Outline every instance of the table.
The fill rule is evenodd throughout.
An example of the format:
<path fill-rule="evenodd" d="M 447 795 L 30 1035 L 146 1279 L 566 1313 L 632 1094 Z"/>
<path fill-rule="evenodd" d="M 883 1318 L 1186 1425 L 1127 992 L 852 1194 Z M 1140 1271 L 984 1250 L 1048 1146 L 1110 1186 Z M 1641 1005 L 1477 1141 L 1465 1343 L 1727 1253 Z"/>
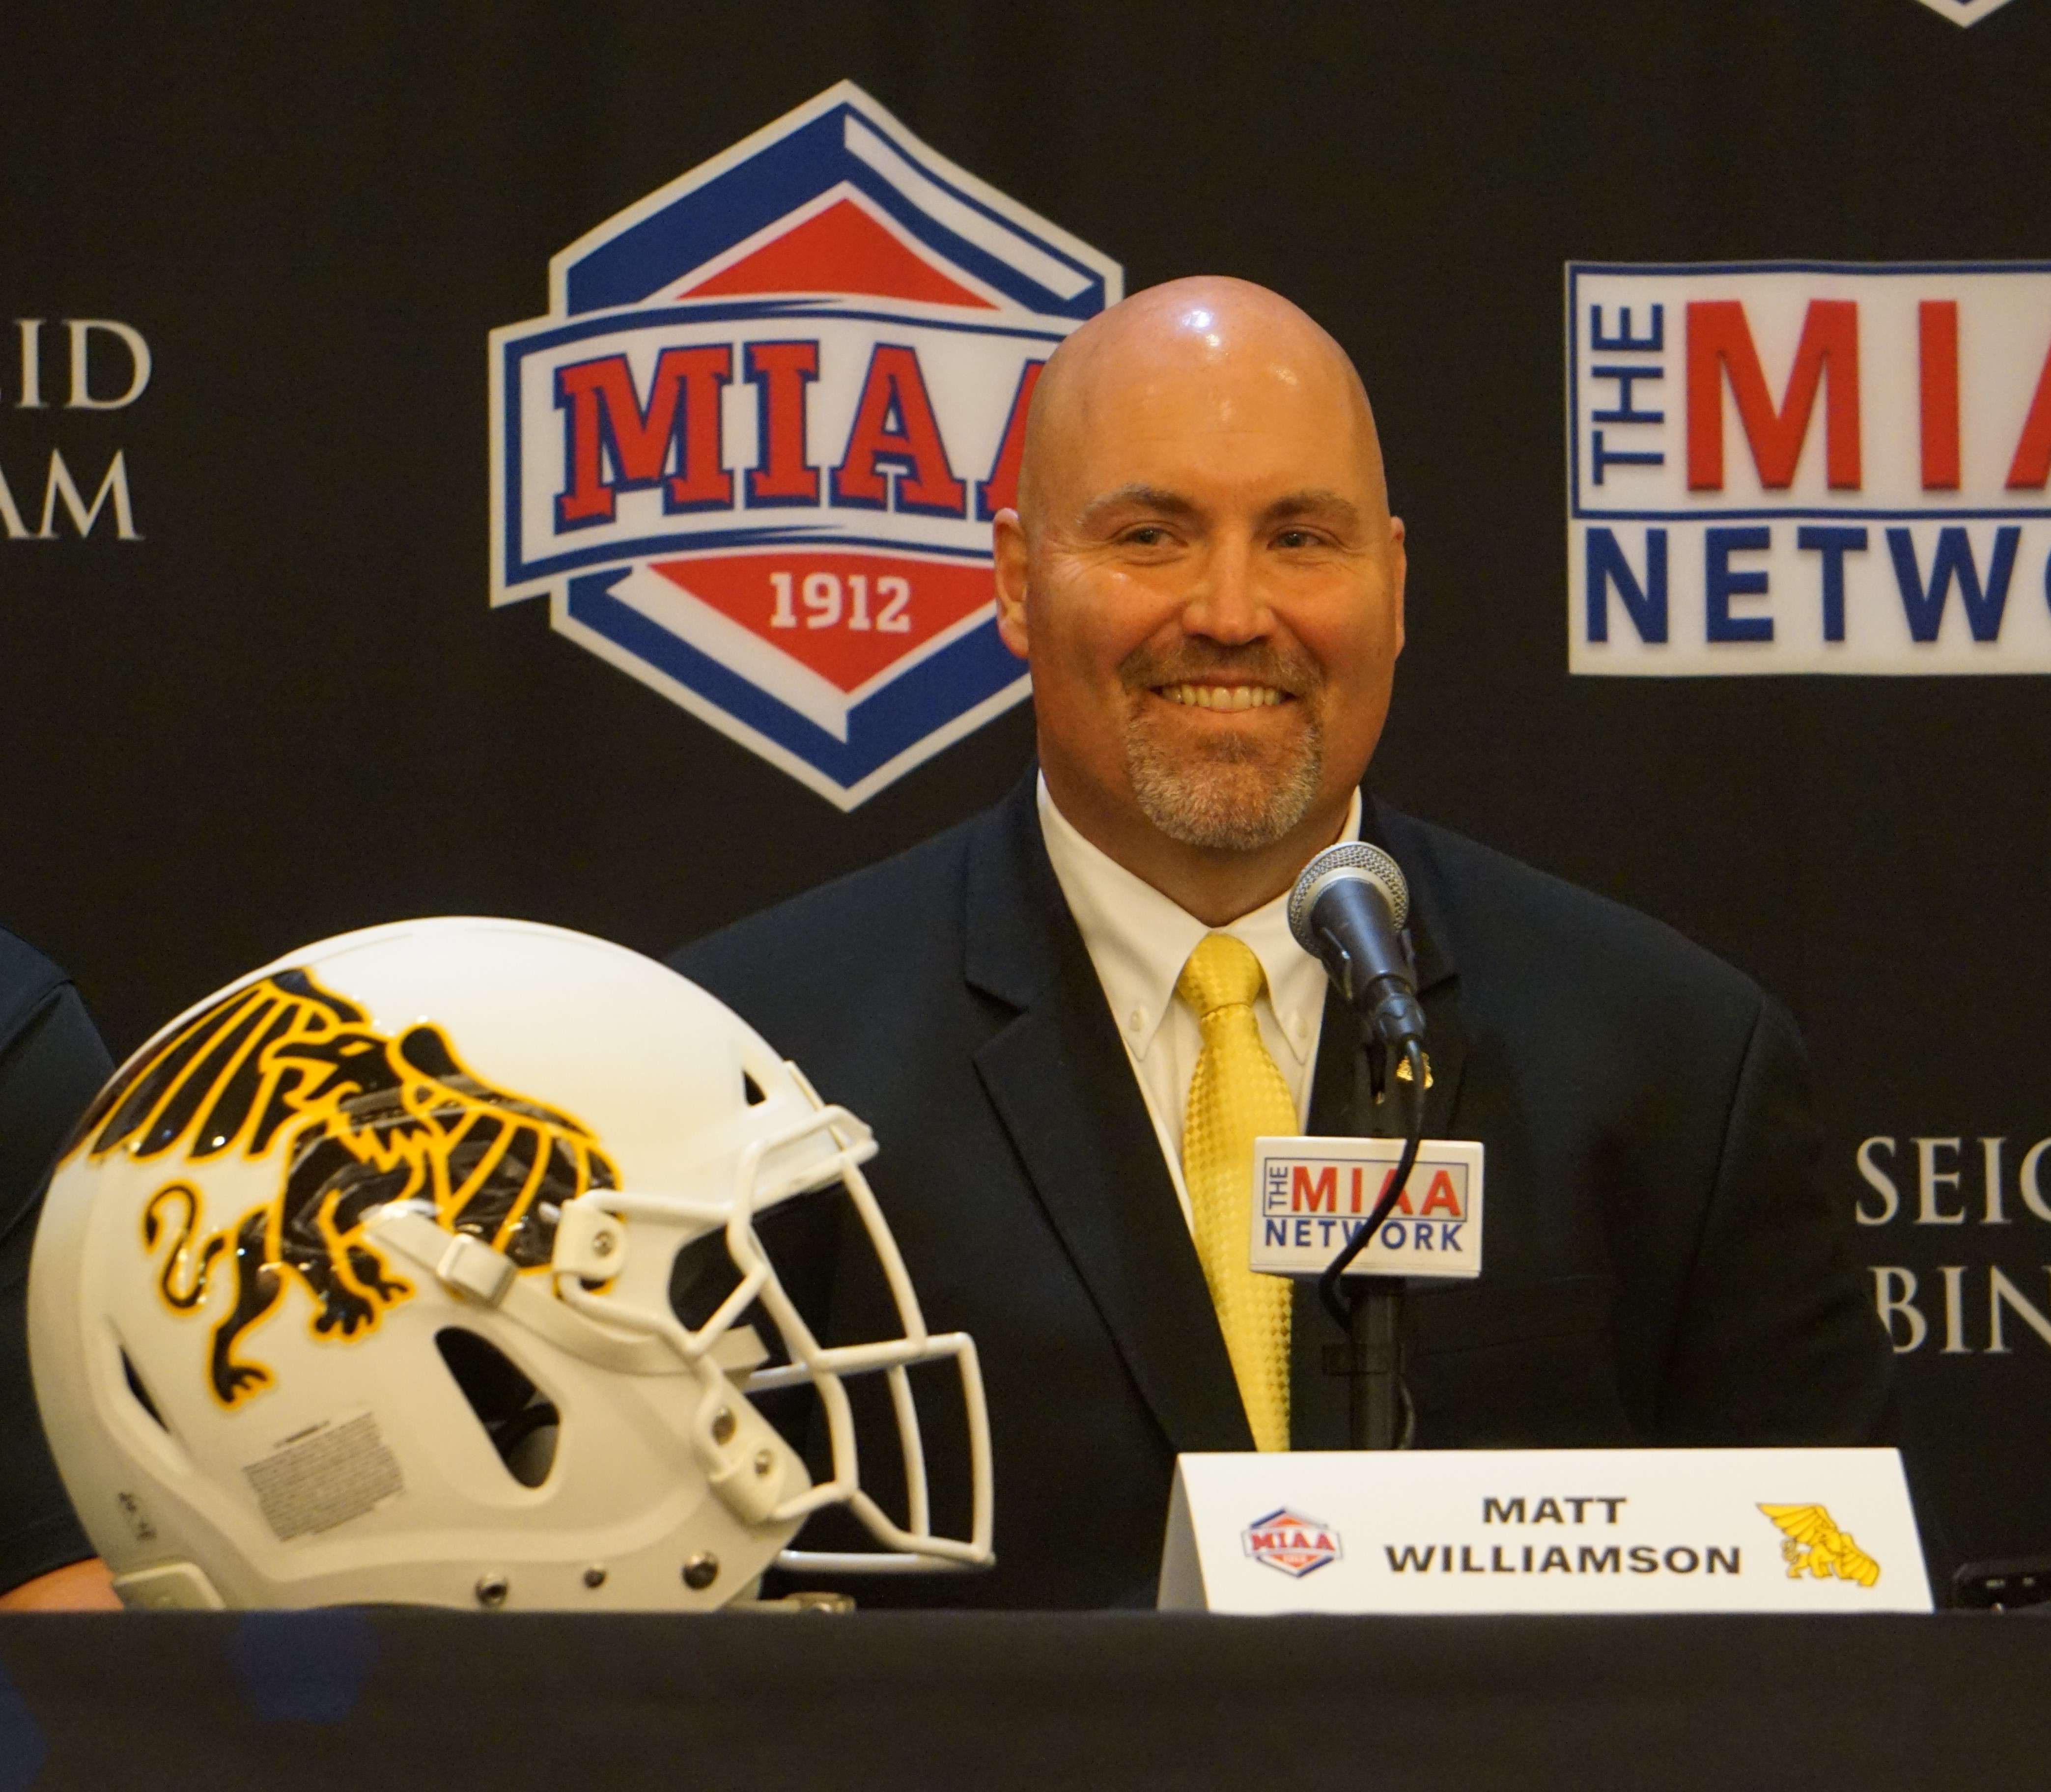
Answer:
<path fill-rule="evenodd" d="M 522 1789 L 733 1788 L 1083 1787 L 1577 1788 L 1973 1787 L 2051 1785 L 2051 1621 L 2017 1614 L 1789 1618 L 1242 1618 L 1145 1614 L 735 1614 L 680 1618 L 448 1613 L 389 1608 L 318 1613 L 0 1617 L 0 1792 L 158 1788 Z"/>

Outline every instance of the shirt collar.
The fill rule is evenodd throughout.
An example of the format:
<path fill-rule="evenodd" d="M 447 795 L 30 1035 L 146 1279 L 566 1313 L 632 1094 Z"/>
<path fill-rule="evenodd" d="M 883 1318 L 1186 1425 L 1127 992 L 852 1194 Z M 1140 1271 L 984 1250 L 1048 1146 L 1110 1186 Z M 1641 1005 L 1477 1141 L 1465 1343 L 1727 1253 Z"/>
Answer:
<path fill-rule="evenodd" d="M 1196 946 L 1212 929 L 1084 838 L 1057 808 L 1042 774 L 1037 781 L 1037 808 L 1048 856 L 1102 985 L 1119 1029 L 1135 1058 L 1145 1060 L 1173 1003 L 1175 983 Z M 1240 939 L 1255 952 L 1266 975 L 1269 1001 L 1287 1048 L 1301 1063 L 1315 1049 L 1327 982 L 1322 965 L 1296 944 L 1287 924 L 1286 892 L 1221 929 Z M 1340 840 L 1359 837 L 1362 801 L 1355 791 Z"/>

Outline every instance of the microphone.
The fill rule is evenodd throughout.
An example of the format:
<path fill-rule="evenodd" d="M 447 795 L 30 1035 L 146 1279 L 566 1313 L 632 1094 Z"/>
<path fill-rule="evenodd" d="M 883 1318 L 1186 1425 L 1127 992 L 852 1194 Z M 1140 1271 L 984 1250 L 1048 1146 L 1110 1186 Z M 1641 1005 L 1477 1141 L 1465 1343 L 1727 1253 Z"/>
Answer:
<path fill-rule="evenodd" d="M 1393 1057 L 1401 1059 L 1424 1036 L 1425 1020 L 1416 994 L 1414 974 L 1399 932 L 1409 911 L 1407 885 L 1397 861 L 1382 849 L 1365 842 L 1345 842 L 1326 849 L 1307 864 L 1291 892 L 1287 912 L 1292 935 L 1303 950 L 1321 960 L 1332 982 Z"/>
<path fill-rule="evenodd" d="M 1414 973 L 1399 931 L 1408 913 L 1408 891 L 1399 865 L 1388 853 L 1364 841 L 1329 847 L 1307 864 L 1291 892 L 1287 912 L 1292 934 L 1303 949 L 1321 960 L 1332 983 L 1366 1025 L 1389 1060 L 1407 1062 L 1410 1073 L 1408 1136 L 1394 1173 L 1375 1208 L 1318 1277 L 1320 1302 L 1350 1335 L 1350 1426 L 1354 1447 L 1395 1447 L 1403 1395 L 1393 1290 L 1374 1278 L 1361 1294 L 1342 1298 L 1342 1280 L 1349 1266 L 1373 1239 L 1406 1189 L 1421 1146 L 1427 1069 L 1422 1047 L 1426 1021 L 1416 994 Z M 1379 1068 L 1373 1076 L 1377 1095 L 1382 1083 Z"/>

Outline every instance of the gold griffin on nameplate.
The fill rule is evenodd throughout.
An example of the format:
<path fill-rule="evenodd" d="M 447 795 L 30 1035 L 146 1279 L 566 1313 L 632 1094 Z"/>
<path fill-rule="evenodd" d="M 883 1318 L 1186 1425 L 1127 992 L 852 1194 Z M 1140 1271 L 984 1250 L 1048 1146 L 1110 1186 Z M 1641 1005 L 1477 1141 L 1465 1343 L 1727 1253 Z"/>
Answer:
<path fill-rule="evenodd" d="M 1879 1563 L 1858 1548 L 1853 1538 L 1837 1526 L 1826 1508 L 1819 1505 L 1776 1505 L 1760 1503 L 1758 1509 L 1786 1534 L 1781 1551 L 1791 1579 L 1799 1579 L 1805 1572 L 1819 1580 L 1835 1577 L 1868 1588 L 1875 1586 L 1881 1575 Z"/>

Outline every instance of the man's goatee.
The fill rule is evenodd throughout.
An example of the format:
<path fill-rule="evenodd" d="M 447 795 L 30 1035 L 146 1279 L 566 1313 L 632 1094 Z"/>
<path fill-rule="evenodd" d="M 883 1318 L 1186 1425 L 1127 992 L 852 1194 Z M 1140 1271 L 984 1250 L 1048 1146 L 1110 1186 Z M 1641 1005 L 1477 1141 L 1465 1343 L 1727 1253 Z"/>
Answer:
<path fill-rule="evenodd" d="M 1279 766 L 1270 755 L 1233 743 L 1221 743 L 1201 755 L 1170 748 L 1143 725 L 1128 728 L 1126 738 L 1127 769 L 1137 801 L 1149 821 L 1171 839 L 1197 848 L 1240 851 L 1263 849 L 1283 837 L 1304 818 L 1318 794 L 1322 759 L 1321 730 L 1313 719 Z"/>

